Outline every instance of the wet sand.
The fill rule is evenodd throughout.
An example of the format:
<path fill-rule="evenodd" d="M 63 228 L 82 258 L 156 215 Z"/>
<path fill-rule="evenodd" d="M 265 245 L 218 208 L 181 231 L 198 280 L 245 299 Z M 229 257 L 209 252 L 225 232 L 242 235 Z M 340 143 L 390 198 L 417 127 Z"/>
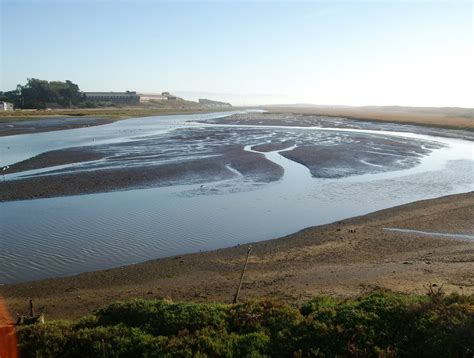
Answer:
<path fill-rule="evenodd" d="M 426 293 L 428 283 L 442 285 L 445 292 L 474 293 L 474 242 L 440 237 L 387 231 L 385 228 L 401 228 L 435 232 L 473 234 L 474 196 L 474 192 L 413 203 L 326 225 L 306 229 L 286 237 L 254 244 L 240 297 L 244 300 L 265 297 L 292 302 L 301 302 L 316 294 L 324 294 L 340 296 L 352 296 L 377 287 L 382 287 L 401 292 Z M 12 313 L 26 311 L 29 298 L 34 299 L 38 311 L 46 313 L 46 319 L 77 318 L 113 301 L 138 297 L 145 298 L 169 297 L 174 300 L 230 302 L 235 291 L 247 249 L 247 245 L 232 248 L 155 260 L 119 268 L 20 284 L 0 286 L 0 293 Z"/>
<path fill-rule="evenodd" d="M 429 150 L 413 144 L 407 143 L 398 143 L 397 141 L 388 139 L 376 141 L 376 144 L 368 138 L 360 136 L 352 136 L 354 143 L 339 144 L 336 148 L 318 145 L 311 145 L 301 146 L 289 151 L 284 151 L 280 154 L 289 159 L 304 165 L 309 169 L 313 177 L 318 178 L 340 178 L 349 176 L 369 173 L 373 174 L 386 171 L 389 166 L 391 170 L 400 169 L 407 169 L 415 165 L 420 157 L 429 153 Z M 377 150 L 373 147 L 377 146 Z"/>
<path fill-rule="evenodd" d="M 408 117 L 414 119 L 411 121 L 398 120 L 396 116 L 382 120 L 378 120 L 376 115 L 363 117 L 338 115 L 336 114 L 324 114 L 324 111 L 320 112 L 315 108 L 283 107 L 264 107 L 269 111 L 264 113 L 241 113 L 223 118 L 203 121 L 200 122 L 207 123 L 256 126 L 268 125 L 266 126 L 288 126 L 309 127 L 355 129 L 382 130 L 388 131 L 409 132 L 437 136 L 470 140 L 474 140 L 474 115 L 470 118 L 463 118 L 459 126 L 446 120 L 444 121 L 445 125 L 440 124 L 435 126 L 421 120 L 417 120 L 417 117 Z M 441 121 L 440 116 L 430 117 Z"/>
<path fill-rule="evenodd" d="M 297 143 L 298 148 L 280 153 L 284 156 L 308 167 L 315 178 L 337 178 L 353 175 L 372 173 L 411 168 L 432 149 L 439 148 L 439 144 L 424 142 L 423 146 L 413 140 L 380 137 L 359 133 L 349 133 L 344 141 L 334 146 L 324 143 L 332 140 L 332 132 L 321 133 L 324 138 L 315 140 L 311 133 L 306 131 L 289 134 L 280 128 L 254 128 L 262 123 L 272 126 L 307 126 L 334 127 L 344 129 L 402 130 L 474 140 L 474 133 L 465 131 L 418 128 L 411 126 L 375 125 L 370 123 L 316 116 L 252 113 L 235 115 L 205 122 L 221 124 L 237 124 L 243 126 L 229 128 L 225 126 L 179 129 L 164 135 L 108 145 L 96 145 L 51 151 L 12 165 L 4 173 L 7 179 L 0 181 L 0 201 L 22 200 L 104 192 L 137 188 L 165 186 L 181 184 L 195 184 L 230 179 L 238 173 L 256 182 L 267 183 L 279 180 L 283 174 L 283 169 L 260 154 L 243 151 L 244 145 L 253 144 L 252 149 L 263 152 L 288 148 Z M 9 175 L 26 171 L 50 168 L 46 175 L 35 175 L 26 172 L 14 179 Z"/>
<path fill-rule="evenodd" d="M 48 152 L 10 166 L 6 173 L 10 174 L 23 171 L 68 164 L 67 168 L 59 169 L 44 176 L 35 176 L 0 182 L 0 202 L 4 201 L 23 200 L 123 190 L 133 188 L 157 187 L 184 184 L 198 184 L 229 179 L 237 175 L 229 167 L 246 177 L 261 183 L 267 183 L 279 180 L 283 175 L 283 168 L 265 159 L 263 154 L 244 151 L 242 145 L 231 145 L 219 149 L 217 154 L 209 158 L 199 158 L 169 163 L 151 165 L 131 166 L 126 165 L 111 169 L 98 167 L 94 170 L 82 170 L 77 163 L 93 160 L 98 160 L 107 156 L 106 151 L 99 151 L 88 148 L 75 148 Z"/>
<path fill-rule="evenodd" d="M 110 118 L 86 117 L 74 117 L 48 116 L 46 117 L 42 116 L 26 120 L 26 119 L 6 117 L 0 117 L 0 137 L 5 136 L 36 133 L 70 129 L 87 127 L 112 123 L 114 120 Z"/>
<path fill-rule="evenodd" d="M 89 148 L 73 148 L 65 150 L 59 150 L 46 152 L 32 158 L 11 165 L 6 172 L 9 174 L 38 169 L 46 168 L 63 165 L 103 159 L 106 154 L 92 150 Z"/>

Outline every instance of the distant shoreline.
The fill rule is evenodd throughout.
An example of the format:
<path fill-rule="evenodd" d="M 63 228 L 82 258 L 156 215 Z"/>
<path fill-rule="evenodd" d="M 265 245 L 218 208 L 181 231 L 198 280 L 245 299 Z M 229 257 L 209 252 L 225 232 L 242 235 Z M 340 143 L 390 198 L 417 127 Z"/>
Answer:
<path fill-rule="evenodd" d="M 12 112 L 6 112 L 0 113 L 0 137 L 4 136 L 26 134 L 45 132 L 78 128 L 107 124 L 124 119 L 139 118 L 150 116 L 189 114 L 220 112 L 232 110 L 232 108 L 212 109 L 208 108 L 202 109 L 178 109 L 156 108 L 152 109 L 146 108 L 109 108 L 107 109 L 80 109 L 41 111 L 20 110 Z M 47 122 L 54 122 L 54 125 Z"/>
<path fill-rule="evenodd" d="M 290 113 L 308 115 L 318 115 L 332 117 L 342 117 L 357 120 L 380 122 L 388 122 L 400 124 L 407 124 L 450 129 L 458 129 L 474 131 L 474 109 L 468 108 L 435 108 L 413 107 L 376 107 L 314 106 L 261 106 L 260 108 L 264 109 L 272 113 Z"/>
<path fill-rule="evenodd" d="M 474 109 L 468 108 L 435 108 L 413 107 L 395 107 L 391 106 L 379 107 L 313 106 L 277 106 L 240 106 L 225 108 L 185 108 L 181 109 L 173 108 L 147 108 L 139 107 L 117 108 L 81 109 L 33 110 L 20 110 L 0 113 L 0 136 L 23 134 L 84 127 L 92 125 L 98 125 L 107 124 L 119 120 L 151 116 L 219 112 L 234 110 L 243 110 L 251 108 L 257 108 L 265 110 L 271 113 L 288 113 L 308 115 L 317 115 L 331 117 L 343 117 L 356 120 L 415 125 L 438 128 L 455 129 L 474 131 Z M 85 120 L 89 119 L 91 123 L 84 125 L 80 124 L 74 125 L 70 123 L 63 125 L 58 125 L 50 129 L 33 129 L 29 131 L 17 130 L 4 130 L 5 125 L 13 122 L 34 121 L 38 120 L 62 118 L 62 117 L 79 118 Z"/>

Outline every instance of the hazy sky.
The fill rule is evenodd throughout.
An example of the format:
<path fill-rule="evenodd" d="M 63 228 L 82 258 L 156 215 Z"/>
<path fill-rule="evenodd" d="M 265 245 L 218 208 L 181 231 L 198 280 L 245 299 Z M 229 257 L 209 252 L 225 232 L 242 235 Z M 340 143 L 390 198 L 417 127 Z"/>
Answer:
<path fill-rule="evenodd" d="M 461 106 L 474 107 L 473 2 L 354 1 L 344 2 L 327 1 L 309 2 L 239 2 L 217 1 L 212 2 L 116 1 L 20 1 L 1 0 L 1 90 L 10 90 L 30 77 L 52 80 L 73 80 L 85 91 L 132 90 L 148 92 L 169 91 L 197 95 L 203 92 L 235 102 L 303 102 L 320 104 Z"/>

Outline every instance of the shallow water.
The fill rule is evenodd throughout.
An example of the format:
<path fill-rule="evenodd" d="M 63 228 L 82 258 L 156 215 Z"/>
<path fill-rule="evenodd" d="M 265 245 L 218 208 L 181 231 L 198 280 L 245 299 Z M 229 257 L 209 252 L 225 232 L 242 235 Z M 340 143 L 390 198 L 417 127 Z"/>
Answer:
<path fill-rule="evenodd" d="M 467 240 L 469 241 L 474 240 L 474 235 L 456 234 L 451 233 L 431 232 L 416 230 L 397 228 L 385 228 L 386 231 L 390 231 L 395 232 L 415 235 L 428 236 L 442 237 L 449 238 Z"/>
<path fill-rule="evenodd" d="M 323 140 L 329 145 L 339 140 L 350 140 L 353 133 L 362 133 L 375 140 L 381 137 L 397 138 L 429 148 L 427 154 L 415 156 L 417 160 L 404 169 L 395 168 L 374 174 L 370 173 L 335 179 L 313 178 L 305 166 L 287 159 L 277 151 L 264 153 L 265 157 L 283 167 L 286 172 L 280 181 L 268 184 L 242 175 L 236 170 L 233 179 L 199 185 L 184 185 L 45 199 L 0 203 L 0 283 L 11 283 L 113 267 L 160 257 L 225 247 L 279 237 L 307 227 L 331 222 L 418 200 L 474 190 L 474 163 L 472 142 L 407 133 L 286 127 L 272 128 L 261 126 L 261 132 L 247 137 L 231 136 L 250 152 L 253 145 L 266 143 L 271 136 L 280 138 L 284 132 L 290 137 L 298 136 L 302 141 Z M 64 131 L 0 138 L 1 165 L 10 164 L 50 150 L 88 145 L 98 145 L 136 141 L 138 153 L 143 139 L 189 128 L 220 128 L 224 127 L 184 122 L 189 119 L 198 120 L 222 115 L 222 114 L 175 116 L 128 120 L 102 126 Z M 224 131 L 247 131 L 241 126 L 228 126 Z"/>

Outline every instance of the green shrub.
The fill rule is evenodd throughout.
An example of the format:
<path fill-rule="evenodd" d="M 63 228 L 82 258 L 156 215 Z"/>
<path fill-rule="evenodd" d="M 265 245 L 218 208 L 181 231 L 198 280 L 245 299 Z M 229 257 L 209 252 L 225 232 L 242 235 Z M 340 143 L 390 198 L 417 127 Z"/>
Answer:
<path fill-rule="evenodd" d="M 135 300 L 127 302 L 120 302 L 112 304 L 105 308 L 97 311 L 97 325 L 113 325 L 121 323 L 131 327 L 139 327 L 148 332 L 155 335 L 176 335 L 180 331 L 185 329 L 192 332 L 199 329 L 210 327 L 217 329 L 225 328 L 226 324 L 227 310 L 227 306 L 220 304 L 173 303 L 163 300 Z"/>
<path fill-rule="evenodd" d="M 65 350 L 68 335 L 72 332 L 72 326 L 66 322 L 50 322 L 42 325 L 38 324 L 25 326 L 20 326 L 17 333 L 20 344 L 20 348 L 24 357 L 28 356 L 40 358 L 45 357 L 59 357 Z"/>
<path fill-rule="evenodd" d="M 399 349 L 407 355 L 418 355 L 422 357 L 434 356 L 435 355 L 440 356 L 440 352 L 444 352 L 444 356 L 455 357 L 467 356 L 472 357 L 474 354 L 474 296 L 448 296 L 440 300 L 436 299 L 426 302 L 419 307 L 417 311 L 417 319 L 406 324 L 412 329 L 408 332 L 406 346 Z"/>
<path fill-rule="evenodd" d="M 269 301 L 255 301 L 234 305 L 179 303 L 155 300 L 138 300 L 114 303 L 75 323 L 63 322 L 52 322 L 42 325 L 23 326 L 18 328 L 20 347 L 24 357 L 254 357 L 331 357 L 335 356 L 470 357 L 474 355 L 474 296 L 444 295 L 440 294 L 425 296 L 403 295 L 380 290 L 357 298 L 344 300 L 327 297 L 316 297 L 299 308 L 279 302 Z"/>
<path fill-rule="evenodd" d="M 261 332 L 255 332 L 242 335 L 238 335 L 235 340 L 234 347 L 234 356 L 239 357 L 250 357 L 255 358 L 264 357 L 268 356 L 269 352 L 269 348 L 270 338 L 265 334 Z"/>
<path fill-rule="evenodd" d="M 278 302 L 266 300 L 267 301 L 255 301 L 231 306 L 229 313 L 229 327 L 231 331 L 240 334 L 254 333 L 261 332 L 270 338 L 268 353 L 273 356 L 286 356 L 293 353 L 298 345 L 300 327 L 304 318 L 296 307 Z"/>

